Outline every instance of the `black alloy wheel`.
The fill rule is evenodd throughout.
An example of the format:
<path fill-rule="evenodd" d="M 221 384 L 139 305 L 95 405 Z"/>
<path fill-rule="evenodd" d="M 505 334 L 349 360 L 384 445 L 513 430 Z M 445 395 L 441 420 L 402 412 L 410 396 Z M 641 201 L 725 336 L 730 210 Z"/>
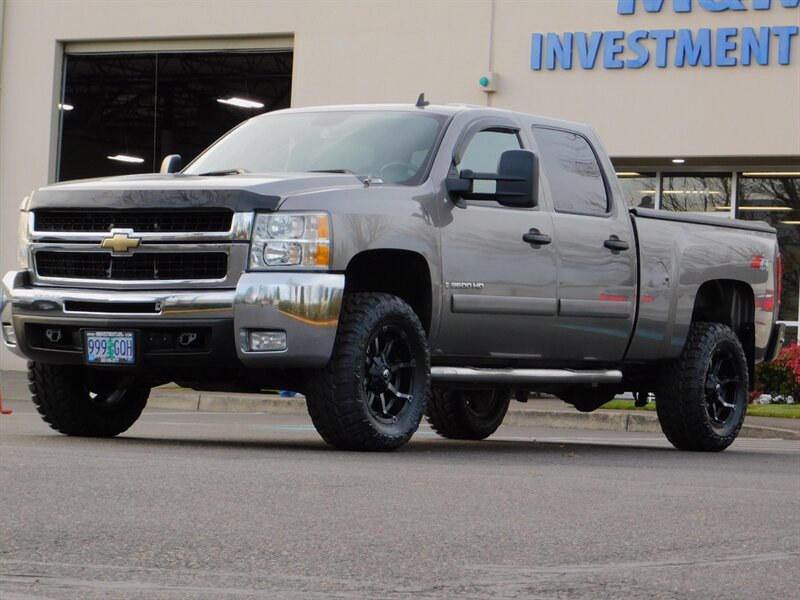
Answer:
<path fill-rule="evenodd" d="M 363 379 L 364 392 L 368 408 L 376 420 L 386 423 L 396 423 L 398 419 L 409 407 L 413 400 L 413 391 L 416 386 L 416 362 L 408 342 L 408 335 L 395 325 L 385 325 L 378 330 L 368 346 L 365 359 L 366 367 L 366 375 Z"/>
<path fill-rule="evenodd" d="M 484 391 L 483 393 L 477 393 L 467 390 L 465 394 L 466 405 L 476 418 L 485 419 L 496 413 L 498 408 L 503 402 L 501 395 L 497 390 Z"/>
<path fill-rule="evenodd" d="M 736 357 L 729 347 L 717 348 L 711 359 L 705 380 L 705 400 L 707 413 L 713 427 L 722 428 L 737 411 L 742 409 L 737 404 L 737 397 L 741 396 L 741 377 L 738 370 Z"/>
<path fill-rule="evenodd" d="M 511 392 L 506 389 L 433 389 L 426 414 L 426 419 L 433 429 L 443 437 L 453 439 L 476 440 L 484 439 L 494 433 L 503 421 L 509 407 Z"/>

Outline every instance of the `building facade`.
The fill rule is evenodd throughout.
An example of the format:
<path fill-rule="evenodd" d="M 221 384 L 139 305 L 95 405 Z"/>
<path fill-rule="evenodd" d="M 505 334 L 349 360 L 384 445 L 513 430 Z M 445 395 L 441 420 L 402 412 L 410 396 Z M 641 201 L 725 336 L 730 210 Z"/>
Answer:
<path fill-rule="evenodd" d="M 432 102 L 488 105 L 589 123 L 598 130 L 615 162 L 629 205 L 765 220 L 778 229 L 783 261 L 782 317 L 797 336 L 800 265 L 800 0 L 528 0 L 284 1 L 0 0 L 0 272 L 16 265 L 17 207 L 35 187 L 65 179 L 156 170 L 162 156 L 176 151 L 190 160 L 201 148 L 244 118 L 275 108 L 348 103 L 413 102 L 421 91 Z M 0 369 L 22 368 L 23 363 L 2 348 Z"/>

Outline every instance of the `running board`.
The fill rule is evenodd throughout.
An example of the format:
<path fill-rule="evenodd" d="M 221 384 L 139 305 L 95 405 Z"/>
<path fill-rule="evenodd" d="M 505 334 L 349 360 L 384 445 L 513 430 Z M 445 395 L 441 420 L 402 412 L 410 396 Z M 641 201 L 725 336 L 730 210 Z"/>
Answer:
<path fill-rule="evenodd" d="M 623 377 L 622 372 L 618 370 L 600 370 L 580 371 L 564 369 L 483 369 L 467 367 L 432 367 L 431 376 L 434 381 L 517 384 L 521 385 L 532 383 L 583 384 L 610 384 L 622 382 Z"/>

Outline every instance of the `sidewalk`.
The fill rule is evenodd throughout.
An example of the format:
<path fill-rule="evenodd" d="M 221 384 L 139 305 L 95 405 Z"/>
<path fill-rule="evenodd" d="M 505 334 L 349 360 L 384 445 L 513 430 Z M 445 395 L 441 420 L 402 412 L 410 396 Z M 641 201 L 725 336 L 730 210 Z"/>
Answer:
<path fill-rule="evenodd" d="M 573 429 L 643 432 L 661 432 L 655 412 L 648 411 L 598 410 L 592 413 L 581 413 L 557 399 L 538 399 L 523 403 L 513 402 L 503 423 L 510 425 Z M 163 386 L 152 390 L 148 404 L 148 408 L 214 412 L 236 412 L 241 413 L 262 412 L 280 414 L 306 414 L 305 400 L 302 396 L 287 398 L 272 394 L 253 394 L 218 392 L 199 392 Z M 748 416 L 739 435 L 754 438 L 779 438 L 800 441 L 800 419 L 788 419 Z M 25 373 L 17 371 L 0 371 L 0 392 L 5 400 L 26 400 L 30 399 Z"/>

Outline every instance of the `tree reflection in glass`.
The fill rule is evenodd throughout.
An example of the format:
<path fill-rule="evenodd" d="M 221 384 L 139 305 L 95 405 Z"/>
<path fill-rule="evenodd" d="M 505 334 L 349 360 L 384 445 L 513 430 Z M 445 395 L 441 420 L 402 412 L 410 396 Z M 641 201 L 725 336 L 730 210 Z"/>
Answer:
<path fill-rule="evenodd" d="M 739 178 L 737 205 L 737 218 L 741 219 L 765 221 L 776 228 L 782 261 L 782 283 L 781 306 L 779 316 L 780 320 L 793 321 L 798 320 L 798 289 L 800 285 L 800 177 L 794 176 L 779 177 L 749 176 L 744 174 Z"/>
<path fill-rule="evenodd" d="M 661 207 L 666 210 L 684 212 L 710 212 L 724 215 L 726 211 L 730 212 L 730 205 L 732 178 L 730 174 L 693 173 L 687 174 L 664 175 L 662 181 L 662 194 Z"/>

